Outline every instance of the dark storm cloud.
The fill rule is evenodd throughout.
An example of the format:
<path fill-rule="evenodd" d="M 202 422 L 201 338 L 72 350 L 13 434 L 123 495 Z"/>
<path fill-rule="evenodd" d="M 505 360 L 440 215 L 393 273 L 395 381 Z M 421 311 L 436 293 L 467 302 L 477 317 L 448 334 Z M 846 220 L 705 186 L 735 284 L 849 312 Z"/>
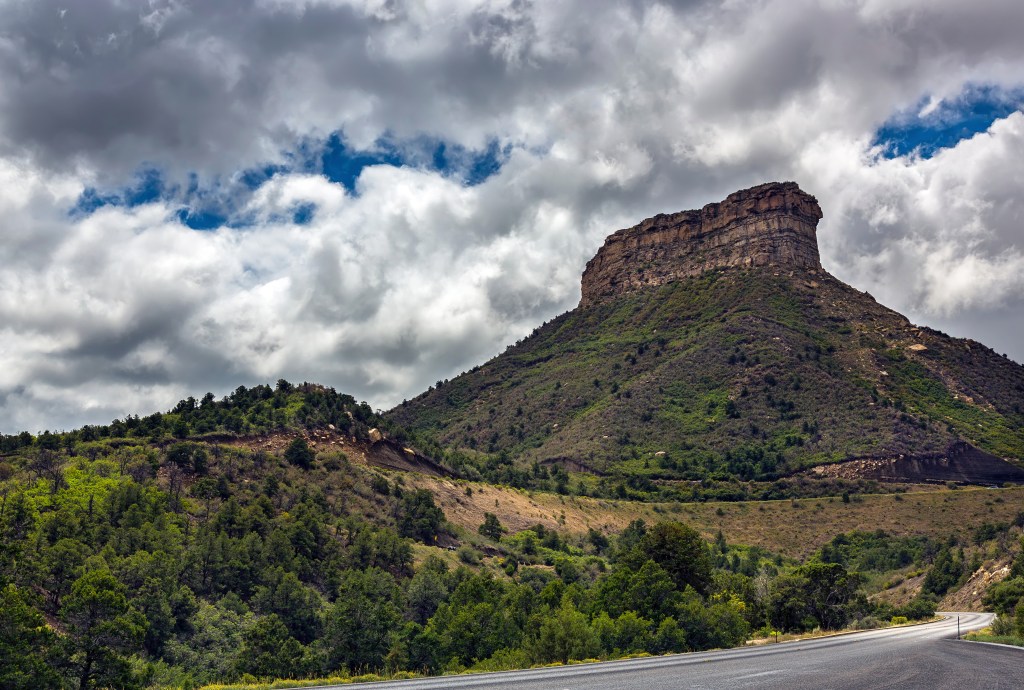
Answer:
<path fill-rule="evenodd" d="M 297 49 L 314 55 L 329 45 L 333 62 L 348 63 L 359 54 L 366 21 L 347 8 L 309 8 L 303 12 L 260 12 L 249 2 L 135 4 L 96 1 L 80 3 L 34 2 L 5 7 L 3 70 L 8 77 L 3 88 L 3 121 L 8 140 L 25 147 L 50 166 L 59 167 L 80 159 L 105 170 L 125 172 L 145 161 L 217 171 L 217 159 L 251 162 L 254 155 L 272 155 L 259 140 L 268 139 L 272 144 L 293 145 L 281 121 L 263 120 L 274 96 L 274 74 Z"/>
<path fill-rule="evenodd" d="M 3 129 L 8 146 L 23 148 L 54 169 L 81 162 L 105 175 L 122 174 L 146 163 L 202 173 L 229 172 L 275 158 L 303 136 L 328 133 L 348 123 L 368 142 L 386 132 L 416 134 L 427 130 L 451 135 L 461 130 L 472 145 L 483 144 L 487 129 L 466 124 L 503 116 L 522 98 L 542 98 L 578 81 L 582 65 L 532 52 L 536 38 L 529 4 L 515 3 L 497 13 L 479 9 L 462 13 L 464 23 L 410 22 L 401 10 L 384 20 L 343 3 L 173 2 L 139 4 L 97 0 L 67 4 L 48 1 L 9 5 L 5 10 L 0 69 L 6 76 L 1 92 Z M 587 48 L 578 35 L 573 51 Z"/>

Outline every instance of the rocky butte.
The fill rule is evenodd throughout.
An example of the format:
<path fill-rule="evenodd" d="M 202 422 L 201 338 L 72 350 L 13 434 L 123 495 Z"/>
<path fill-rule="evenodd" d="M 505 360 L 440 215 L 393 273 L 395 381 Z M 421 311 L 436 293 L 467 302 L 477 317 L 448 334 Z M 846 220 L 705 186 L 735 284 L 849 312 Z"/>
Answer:
<path fill-rule="evenodd" d="M 772 182 L 732 193 L 723 202 L 708 204 L 701 209 L 654 216 L 633 227 L 620 230 L 609 236 L 594 258 L 589 261 L 582 278 L 582 306 L 586 307 L 606 299 L 641 288 L 655 286 L 718 268 L 768 266 L 821 270 L 815 230 L 823 214 L 815 197 L 803 192 L 795 182 Z"/>
<path fill-rule="evenodd" d="M 827 273 L 820 264 L 815 230 L 823 212 L 816 200 L 792 182 L 757 185 L 697 210 L 656 216 L 609 236 L 583 274 L 581 306 L 551 320 L 495 358 L 394 409 L 391 418 L 410 431 L 434 434 L 441 444 L 509 460 L 491 475 L 524 483 L 547 465 L 600 477 L 606 491 L 620 481 L 619 497 L 632 491 L 685 492 L 684 499 L 694 499 L 689 482 L 707 482 L 721 490 L 734 479 L 756 482 L 749 488 L 777 498 L 774 482 L 847 481 L 947 482 L 993 484 L 1024 481 L 1024 367 L 980 344 L 922 327 Z"/>

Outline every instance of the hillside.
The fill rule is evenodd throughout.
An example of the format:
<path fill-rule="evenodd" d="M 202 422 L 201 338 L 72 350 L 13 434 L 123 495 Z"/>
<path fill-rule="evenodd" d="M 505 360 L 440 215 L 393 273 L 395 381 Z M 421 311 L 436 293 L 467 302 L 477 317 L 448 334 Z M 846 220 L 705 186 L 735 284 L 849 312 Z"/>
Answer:
<path fill-rule="evenodd" d="M 807 251 L 807 218 L 816 221 L 816 203 L 790 184 L 749 190 L 713 209 L 657 218 L 612 236 L 588 267 L 581 306 L 545 324 L 501 355 L 397 407 L 386 415 L 394 422 L 456 450 L 452 462 L 479 467 L 505 462 L 519 468 L 554 465 L 575 473 L 631 479 L 634 487 L 646 480 L 773 480 L 815 466 L 857 459 L 863 462 L 838 476 L 993 483 L 1024 480 L 1018 465 L 1024 454 L 1024 368 L 980 344 L 921 327 L 816 267 L 817 251 Z M 799 202 L 808 206 L 799 216 L 802 244 L 795 244 L 782 232 L 782 249 L 764 245 L 764 235 L 778 232 L 779 222 L 762 200 L 783 194 L 783 212 Z M 665 226 L 698 222 L 706 225 L 688 231 L 701 239 L 690 257 L 679 246 L 693 241 L 685 231 L 668 232 Z M 709 241 L 707 233 L 724 232 L 729 236 Z M 744 261 L 744 251 L 754 251 L 754 260 Z M 761 209 L 744 217 L 747 206 Z"/>
<path fill-rule="evenodd" d="M 950 596 L 988 570 L 1018 587 L 1008 566 L 1024 520 L 1018 489 L 966 490 L 751 503 L 693 504 L 616 501 L 513 489 L 448 477 L 442 465 L 414 466 L 422 456 L 380 437 L 376 416 L 350 397 L 316 385 L 241 388 L 223 400 L 183 401 L 166 414 L 62 433 L 5 437 L 0 470 L 0 688 L 194 688 L 202 684 L 291 678 L 375 679 L 378 675 L 503 669 L 579 659 L 726 647 L 769 632 L 880 625 L 894 616 L 930 617 L 940 596 Z M 886 601 L 865 599 L 898 583 L 908 583 Z M 814 597 L 828 591 L 827 609 Z"/>
<path fill-rule="evenodd" d="M 868 603 L 861 594 L 866 579 L 843 564 L 796 561 L 758 546 L 729 543 L 724 532 L 741 534 L 730 516 L 748 506 L 711 513 L 649 503 L 621 503 L 537 493 L 536 499 L 514 490 L 453 479 L 446 468 L 385 437 L 376 425 L 382 422 L 367 406 L 322 385 L 239 388 L 224 399 L 182 400 L 169 412 L 66 432 L 3 436 L 0 464 L 0 688 L 194 688 L 202 684 L 288 677 L 379 678 L 366 672 L 400 674 L 502 669 L 585 658 L 703 649 L 739 645 L 758 630 L 873 625 L 894 615 L 928 617 L 935 605 L 929 593 L 896 605 Z M 963 525 L 998 519 L 998 539 L 1016 533 L 1018 520 L 1001 500 L 995 513 L 974 508 Z M 843 580 L 844 591 L 828 612 L 808 608 L 823 578 Z M 860 528 L 865 511 L 836 516 L 835 528 Z M 946 538 L 943 526 L 930 523 L 923 544 Z M 784 540 L 777 542 L 800 559 L 811 553 Z M 931 566 L 920 548 L 910 559 L 924 569 Z M 706 516 L 725 518 L 715 535 Z M 898 547 L 902 536 L 876 538 Z"/>

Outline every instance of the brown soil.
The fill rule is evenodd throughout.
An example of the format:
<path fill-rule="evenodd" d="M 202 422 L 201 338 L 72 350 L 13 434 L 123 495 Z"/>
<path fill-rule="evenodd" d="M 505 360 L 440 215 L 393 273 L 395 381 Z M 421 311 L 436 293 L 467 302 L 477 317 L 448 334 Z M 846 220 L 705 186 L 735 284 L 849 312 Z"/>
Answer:
<path fill-rule="evenodd" d="M 962 588 L 948 594 L 939 602 L 938 609 L 948 611 L 984 611 L 981 600 L 988 588 L 992 585 L 1002 581 L 1009 575 L 1012 558 L 1008 557 L 1003 557 L 986 563 L 976 571 Z"/>
<path fill-rule="evenodd" d="M 316 452 L 342 452 L 351 460 L 367 465 L 388 469 L 415 472 L 435 476 L 451 476 L 451 471 L 433 460 L 386 438 L 370 442 L 364 442 L 330 428 L 304 431 L 303 435 L 311 449 Z M 217 439 L 203 438 L 202 440 L 245 449 L 251 452 L 262 451 L 279 454 L 298 436 L 297 432 L 243 437 L 225 436 Z"/>
<path fill-rule="evenodd" d="M 537 524 L 579 534 L 592 527 L 607 534 L 616 533 L 637 517 L 651 523 L 674 519 L 692 525 L 711 540 L 720 529 L 729 543 L 761 546 L 773 552 L 799 559 L 805 558 L 841 532 L 883 530 L 898 536 L 926 535 L 937 538 L 958 535 L 968 539 L 975 528 L 986 522 L 1011 522 L 1024 502 L 1024 487 L 990 490 L 982 489 L 934 490 L 903 494 L 857 496 L 849 504 L 835 498 L 733 503 L 657 504 L 565 496 L 421 475 L 408 475 L 405 481 L 432 491 L 449 521 L 475 532 L 487 511 L 496 514 L 506 528 L 515 531 Z"/>
<path fill-rule="evenodd" d="M 886 602 L 896 606 L 904 606 L 908 604 L 920 593 L 925 576 L 923 573 L 916 576 L 904 579 L 901 583 L 894 587 L 882 591 L 872 596 L 871 599 Z"/>

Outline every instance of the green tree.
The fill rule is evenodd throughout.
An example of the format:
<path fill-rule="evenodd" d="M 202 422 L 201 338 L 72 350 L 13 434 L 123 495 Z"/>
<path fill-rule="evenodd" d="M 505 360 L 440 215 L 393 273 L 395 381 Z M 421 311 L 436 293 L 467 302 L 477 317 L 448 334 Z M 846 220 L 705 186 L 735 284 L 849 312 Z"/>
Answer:
<path fill-rule="evenodd" d="M 200 475 L 205 474 L 207 467 L 207 452 L 201 445 L 193 443 L 176 443 L 169 448 L 167 452 L 167 460 L 185 470 L 188 470 Z"/>
<path fill-rule="evenodd" d="M 344 666 L 351 670 L 364 669 L 377 669 L 383 667 L 384 659 L 392 645 L 401 623 L 401 614 L 398 606 L 399 592 L 393 576 L 378 568 L 369 568 L 364 571 L 345 571 L 339 584 L 337 600 L 326 616 L 323 642 L 327 655 L 328 671 Z"/>
<path fill-rule="evenodd" d="M 172 433 L 175 438 L 182 439 L 186 438 L 189 434 L 189 426 L 187 422 L 183 417 L 179 416 L 175 420 L 172 425 Z"/>
<path fill-rule="evenodd" d="M 672 616 L 681 600 L 681 596 L 670 576 L 660 565 L 649 559 L 636 571 L 626 565 L 617 566 L 610 575 L 600 581 L 592 598 L 593 614 L 605 611 L 612 617 L 617 617 L 628 611 L 633 611 L 644 618 L 658 622 L 667 617 Z"/>
<path fill-rule="evenodd" d="M 855 600 L 855 596 L 864 579 L 859 573 L 849 572 L 839 564 L 824 564 L 813 561 L 796 569 L 795 574 L 807 579 L 806 592 L 809 611 L 825 629 L 837 629 L 845 626 L 851 617 L 851 606 Z"/>
<path fill-rule="evenodd" d="M 62 681 L 52 665 L 51 654 L 56 644 L 56 636 L 46 624 L 43 616 L 28 603 L 27 598 L 15 585 L 10 584 L 0 590 L 0 688 L 12 690 L 32 690 L 43 687 L 60 687 Z"/>
<path fill-rule="evenodd" d="M 431 568 L 421 567 L 409 581 L 406 594 L 406 608 L 408 616 L 412 621 L 424 626 L 430 618 L 448 595 L 449 590 L 443 573 Z"/>
<path fill-rule="evenodd" d="M 836 629 L 845 626 L 855 613 L 854 609 L 859 600 L 857 594 L 864 577 L 858 573 L 848 572 L 841 564 L 812 562 L 796 569 L 791 575 L 781 576 L 774 582 L 770 605 L 770 618 L 774 626 L 782 630 L 801 630 L 819 626 L 826 629 Z"/>
<path fill-rule="evenodd" d="M 290 635 L 305 645 L 311 642 L 319 635 L 322 601 L 319 594 L 301 583 L 293 572 L 284 572 L 278 568 L 264 575 L 269 582 L 269 586 L 259 588 L 253 598 L 253 604 L 257 611 L 276 614 L 288 629 Z"/>
<path fill-rule="evenodd" d="M 200 601 L 197 611 L 190 620 L 191 628 L 190 633 L 172 638 L 165 646 L 163 657 L 167 662 L 188 670 L 195 680 L 201 683 L 209 683 L 230 678 L 236 671 L 235 655 L 243 645 L 243 632 L 255 625 L 251 613 L 241 613 L 230 609 L 223 601 L 215 605 Z M 235 597 L 236 603 L 245 606 Z"/>
<path fill-rule="evenodd" d="M 603 533 L 593 528 L 588 528 L 587 541 L 593 546 L 595 553 L 600 554 L 605 552 L 609 546 L 609 540 Z"/>
<path fill-rule="evenodd" d="M 412 550 L 409 540 L 399 536 L 392 530 L 388 528 L 375 529 L 363 523 L 349 520 L 348 529 L 347 549 L 344 558 L 346 568 L 361 569 L 377 567 L 387 571 L 397 578 L 410 576 L 412 572 Z"/>
<path fill-rule="evenodd" d="M 595 617 L 591 625 L 600 640 L 602 649 L 609 654 L 618 656 L 624 654 L 646 651 L 651 645 L 651 635 L 654 630 L 654 624 L 649 620 L 642 618 L 632 611 L 627 611 L 614 620 L 604 612 Z"/>
<path fill-rule="evenodd" d="M 64 639 L 65 656 L 79 690 L 111 686 L 122 688 L 134 687 L 139 684 L 133 675 L 126 655 L 138 650 L 146 628 L 145 617 L 129 605 L 124 585 L 117 581 L 106 568 L 88 571 L 75 581 L 60 610 L 60 617 L 66 632 Z"/>
<path fill-rule="evenodd" d="M 90 549 L 80 541 L 69 538 L 62 538 L 44 552 L 42 559 L 44 574 L 43 584 L 48 593 L 46 607 L 49 613 L 56 614 L 60 608 L 61 600 L 70 590 L 72 584 L 79 574 L 80 569 L 90 554 Z"/>
<path fill-rule="evenodd" d="M 695 592 L 689 590 L 684 597 L 684 602 L 679 608 L 679 625 L 685 630 L 687 642 L 694 650 L 732 647 L 743 643 L 749 634 L 749 626 L 744 615 L 744 604 L 739 598 L 729 594 L 712 596 L 708 602 L 703 601 Z"/>
<path fill-rule="evenodd" d="M 697 531 L 692 528 L 677 522 L 657 523 L 640 539 L 637 549 L 642 559 L 652 558 L 667 572 L 680 590 L 689 585 L 700 594 L 706 594 L 710 588 L 714 568 L 709 546 Z"/>
<path fill-rule="evenodd" d="M 287 627 L 274 613 L 260 618 L 242 635 L 243 644 L 236 658 L 236 668 L 239 673 L 248 673 L 260 678 L 282 678 L 293 677 L 300 674 L 305 650 L 299 642 L 289 635 Z"/>
<path fill-rule="evenodd" d="M 951 546 L 947 545 L 942 547 L 936 555 L 932 566 L 929 570 L 922 585 L 922 591 L 934 594 L 940 597 L 957 584 L 964 571 L 962 553 L 957 553 Z"/>
<path fill-rule="evenodd" d="M 1012 563 L 1010 572 L 1008 578 L 1024 578 L 1024 534 L 1018 540 L 1020 547 L 1018 554 Z M 1018 515 L 1024 517 L 1024 511 Z"/>
<path fill-rule="evenodd" d="M 778 630 L 787 631 L 798 631 L 813 628 L 816 622 L 810 615 L 810 610 L 807 591 L 808 585 L 806 578 L 798 575 L 781 575 L 772 582 L 772 590 L 769 602 L 769 617 L 773 627 Z"/>
<path fill-rule="evenodd" d="M 466 665 L 491 657 L 499 649 L 516 647 L 522 642 L 524 618 L 521 614 L 527 607 L 523 595 L 532 590 L 512 584 L 506 584 L 489 575 L 470 575 L 461 581 L 445 603 L 441 604 L 426 628 L 437 634 L 443 661 L 456 657 Z"/>
<path fill-rule="evenodd" d="M 401 635 L 401 645 L 404 653 L 405 667 L 426 674 L 435 674 L 441 669 L 439 654 L 440 639 L 432 630 L 426 629 L 418 623 L 410 622 L 403 627 Z"/>
<path fill-rule="evenodd" d="M 418 489 L 413 492 L 405 494 L 399 504 L 397 518 L 400 536 L 409 537 L 428 544 L 434 543 L 445 519 L 443 511 L 435 505 L 433 495 L 428 489 Z"/>
<path fill-rule="evenodd" d="M 50 492 L 52 496 L 67 485 L 64 467 L 64 459 L 55 447 L 42 446 L 28 467 L 38 476 L 50 484 Z M 52 440 L 60 438 L 51 434 Z M 44 438 L 45 435 L 38 438 Z"/>
<path fill-rule="evenodd" d="M 489 512 L 485 512 L 484 517 L 484 521 L 478 528 L 478 533 L 485 537 L 495 541 L 499 541 L 502 535 L 506 531 L 495 514 Z"/>
<path fill-rule="evenodd" d="M 302 469 L 309 469 L 312 465 L 315 459 L 315 455 L 308 445 L 304 438 L 300 436 L 293 440 L 286 449 L 284 456 L 289 463 Z"/>
<path fill-rule="evenodd" d="M 1012 614 L 1020 601 L 1024 600 L 1024 576 L 1015 578 L 1009 578 L 993 585 L 987 590 L 983 597 L 982 602 L 986 609 L 993 611 L 1001 615 L 1008 616 Z"/>
<path fill-rule="evenodd" d="M 684 651 L 687 647 L 685 631 L 679 625 L 674 617 L 666 617 L 659 625 L 647 650 L 654 654 L 677 653 Z"/>
<path fill-rule="evenodd" d="M 559 608 L 543 619 L 536 638 L 530 647 L 532 656 L 537 663 L 545 663 L 556 661 L 567 663 L 571 660 L 579 660 L 595 657 L 600 651 L 599 639 L 589 624 L 587 618 L 566 598 Z"/>

